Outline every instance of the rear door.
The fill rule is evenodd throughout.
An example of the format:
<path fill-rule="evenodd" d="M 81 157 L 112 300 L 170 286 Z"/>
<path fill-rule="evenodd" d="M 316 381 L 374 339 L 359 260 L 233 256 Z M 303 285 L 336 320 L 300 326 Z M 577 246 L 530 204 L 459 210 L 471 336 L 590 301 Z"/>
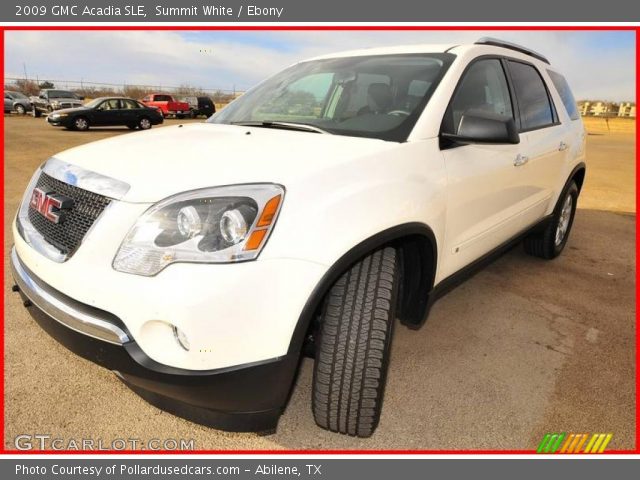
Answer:
<path fill-rule="evenodd" d="M 141 115 L 142 111 L 142 107 L 138 103 L 133 100 L 129 99 L 121 99 L 121 115 L 122 123 L 126 125 L 133 125 L 137 124 L 138 120 Z"/>
<path fill-rule="evenodd" d="M 448 276 L 482 256 L 517 234 L 520 227 L 519 219 L 527 193 L 517 182 L 518 172 L 513 163 L 526 150 L 526 143 L 518 144 L 465 144 L 444 145 L 442 150 L 447 170 L 447 204 L 445 237 L 441 263 L 443 277 Z M 481 57 L 470 64 L 460 80 L 443 120 L 442 132 L 456 134 L 461 118 L 465 113 L 480 112 L 515 117 L 515 111 L 508 83 L 503 60 L 496 57 Z"/>
<path fill-rule="evenodd" d="M 538 221 L 549 210 L 558 181 L 562 173 L 568 147 L 567 129 L 559 120 L 558 114 L 548 88 L 537 68 L 532 64 L 518 60 L 508 59 L 507 64 L 515 93 L 519 112 L 521 141 L 525 141 L 527 146 L 524 156 L 517 169 L 517 181 L 526 192 L 525 207 L 521 220 L 523 229 Z"/>

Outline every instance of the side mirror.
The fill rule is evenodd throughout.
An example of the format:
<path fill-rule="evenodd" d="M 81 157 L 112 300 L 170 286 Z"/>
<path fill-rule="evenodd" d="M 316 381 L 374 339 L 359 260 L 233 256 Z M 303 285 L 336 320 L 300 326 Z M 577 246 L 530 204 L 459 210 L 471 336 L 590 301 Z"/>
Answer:
<path fill-rule="evenodd" d="M 519 144 L 520 140 L 516 125 L 512 117 L 486 112 L 468 112 L 462 116 L 459 125 L 457 134 L 443 132 L 441 136 L 447 139 L 458 143 L 499 144 Z"/>

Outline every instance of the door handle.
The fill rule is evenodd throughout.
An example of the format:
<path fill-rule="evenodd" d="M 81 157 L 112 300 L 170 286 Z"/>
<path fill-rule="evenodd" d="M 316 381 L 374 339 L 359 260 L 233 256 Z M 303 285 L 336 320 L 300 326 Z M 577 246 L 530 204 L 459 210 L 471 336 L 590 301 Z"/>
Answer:
<path fill-rule="evenodd" d="M 514 166 L 521 166 L 525 164 L 529 161 L 529 158 L 526 156 L 519 154 L 518 154 L 513 163 Z"/>
<path fill-rule="evenodd" d="M 564 151 L 568 149 L 569 147 L 569 145 L 563 141 L 561 141 L 558 148 L 559 151 Z"/>

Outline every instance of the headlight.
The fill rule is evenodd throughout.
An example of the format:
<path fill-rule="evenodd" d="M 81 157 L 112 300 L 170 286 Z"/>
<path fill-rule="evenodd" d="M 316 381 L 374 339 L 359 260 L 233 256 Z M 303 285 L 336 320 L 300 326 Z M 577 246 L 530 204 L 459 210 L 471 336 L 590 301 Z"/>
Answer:
<path fill-rule="evenodd" d="M 52 101 L 51 103 L 52 107 L 58 107 L 60 106 L 60 102 L 58 101 Z"/>
<path fill-rule="evenodd" d="M 123 272 L 147 276 L 153 276 L 172 263 L 180 262 L 201 263 L 228 263 L 255 259 L 263 248 L 276 220 L 284 194 L 284 187 L 273 184 L 258 184 L 208 188 L 182 193 L 163 200 L 153 206 L 142 215 L 124 239 L 113 261 L 113 269 Z"/>

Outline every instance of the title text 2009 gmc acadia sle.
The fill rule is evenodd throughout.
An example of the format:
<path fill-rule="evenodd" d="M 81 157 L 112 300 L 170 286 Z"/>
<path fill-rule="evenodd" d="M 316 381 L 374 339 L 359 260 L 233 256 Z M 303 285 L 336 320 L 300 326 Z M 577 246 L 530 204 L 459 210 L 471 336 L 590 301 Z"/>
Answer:
<path fill-rule="evenodd" d="M 324 56 L 294 65 L 262 83 L 201 124 L 183 125 L 111 138 L 68 150 L 48 159 L 33 176 L 13 225 L 15 245 L 10 257 L 16 286 L 39 325 L 70 350 L 115 372 L 130 388 L 157 407 L 203 424 L 234 431 L 273 431 L 285 406 L 302 352 L 314 353 L 312 409 L 317 424 L 327 429 L 356 436 L 371 436 L 380 418 L 394 319 L 414 328 L 422 324 L 432 302 L 458 279 L 521 238 L 528 253 L 549 260 L 559 255 L 567 242 L 585 172 L 585 132 L 567 82 L 544 57 L 523 47 L 485 38 L 472 45 L 432 45 L 375 49 Z M 176 147 L 185 161 L 176 161 Z"/>

